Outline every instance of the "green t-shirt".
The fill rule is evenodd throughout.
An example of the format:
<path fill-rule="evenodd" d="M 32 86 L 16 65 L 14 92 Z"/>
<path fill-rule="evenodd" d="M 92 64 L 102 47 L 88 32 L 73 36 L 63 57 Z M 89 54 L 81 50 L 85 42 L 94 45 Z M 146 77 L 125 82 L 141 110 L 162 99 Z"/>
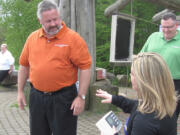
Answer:
<path fill-rule="evenodd" d="M 157 53 L 162 56 L 165 61 L 167 64 L 170 70 L 171 74 L 174 80 L 175 79 L 180 79 L 180 31 L 176 31 L 178 32 L 174 38 L 168 41 L 165 40 L 162 32 L 156 32 L 150 35 L 142 49 L 141 52 L 153 52 Z"/>

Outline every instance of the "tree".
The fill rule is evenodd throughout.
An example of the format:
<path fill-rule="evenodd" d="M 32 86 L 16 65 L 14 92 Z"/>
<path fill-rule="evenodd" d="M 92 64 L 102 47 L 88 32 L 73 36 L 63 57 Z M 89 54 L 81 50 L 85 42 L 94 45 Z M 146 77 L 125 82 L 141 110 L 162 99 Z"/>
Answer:
<path fill-rule="evenodd" d="M 26 39 L 30 33 L 40 27 L 40 26 L 37 20 L 36 14 L 37 4 L 42 0 L 28 0 L 28 2 L 25 0 L 9 0 L 3 1 L 5 0 L 0 0 L 0 4 L 2 7 L 2 11 L 1 22 L 5 30 L 4 37 L 5 35 L 5 40 L 16 59 L 16 64 L 18 63 L 18 59 Z M 95 61 L 95 51 L 96 43 L 95 36 L 96 38 L 95 29 L 95 0 L 54 0 L 60 7 L 60 11 L 62 19 L 66 22 L 67 26 L 68 26 L 78 32 L 85 40 L 87 44 L 92 57 L 92 61 Z M 92 65 L 92 78 L 93 78 L 91 82 L 95 81 L 94 80 L 95 62 L 93 62 Z"/>
<path fill-rule="evenodd" d="M 108 41 L 110 44 L 110 40 L 111 24 L 111 17 L 108 18 L 104 16 L 104 11 L 107 7 L 113 3 L 114 3 L 115 0 L 97 0 L 96 3 L 96 43 L 97 43 L 96 45 L 98 46 L 106 44 Z"/>
<path fill-rule="evenodd" d="M 3 32 L 4 34 L 5 30 L 0 23 L 0 43 L 1 45 L 4 41 L 4 37 L 5 39 Z"/>
<path fill-rule="evenodd" d="M 41 0 L 34 0 L 31 2 L 26 2 L 23 0 L 9 0 L 3 1 L 5 0 L 0 0 L 1 10 L 1 17 L 0 22 L 4 30 L 4 33 L 1 32 L 1 34 L 3 34 L 5 38 L 4 41 L 5 42 L 8 44 L 8 48 L 12 53 L 16 60 L 16 65 L 18 65 L 18 61 L 21 51 L 26 40 L 26 39 L 30 33 L 40 27 L 39 23 L 36 16 L 36 11 L 37 3 Z"/>
<path fill-rule="evenodd" d="M 95 22 L 95 0 L 57 0 L 58 5 L 59 3 L 60 8 L 61 18 L 66 22 L 67 26 L 78 32 L 84 39 L 86 42 L 91 55 L 92 60 L 92 64 L 91 81 L 92 84 L 95 80 L 95 76 L 96 58 L 96 41 Z"/>
<path fill-rule="evenodd" d="M 107 71 L 112 72 L 116 74 L 126 74 L 127 69 L 123 67 L 113 67 L 109 62 L 110 46 L 111 26 L 111 16 L 107 17 L 105 17 L 104 12 L 106 8 L 110 5 L 116 1 L 108 0 L 98 0 L 96 3 L 96 33 L 97 44 L 96 48 L 97 55 L 97 59 L 96 63 L 98 67 L 102 67 L 107 69 Z M 162 7 L 160 7 L 151 3 L 146 2 L 141 0 L 134 0 L 133 2 L 128 4 L 121 12 L 134 16 L 136 19 L 135 37 L 134 48 L 134 53 L 137 54 L 140 50 L 145 42 L 147 38 L 152 32 L 157 31 L 158 31 L 158 24 L 152 23 L 152 17 L 154 14 L 162 9 Z"/>

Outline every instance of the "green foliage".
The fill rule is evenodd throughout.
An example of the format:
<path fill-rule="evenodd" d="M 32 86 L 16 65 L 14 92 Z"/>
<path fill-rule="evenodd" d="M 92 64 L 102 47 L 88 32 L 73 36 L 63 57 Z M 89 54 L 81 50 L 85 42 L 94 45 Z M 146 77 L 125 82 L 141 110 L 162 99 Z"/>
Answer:
<path fill-rule="evenodd" d="M 159 25 L 159 23 L 153 23 L 152 21 L 152 17 L 158 12 L 162 10 L 162 7 L 160 7 L 151 3 L 149 3 L 146 1 L 139 0 L 135 0 L 133 3 L 133 16 L 137 17 L 136 18 L 136 23 L 135 36 L 134 49 L 134 53 L 137 54 L 141 49 L 150 34 L 156 31 L 158 31 Z"/>
<path fill-rule="evenodd" d="M 96 66 L 99 67 L 105 68 L 108 72 L 111 72 L 115 74 L 119 74 L 117 73 L 121 74 L 125 73 L 129 71 L 129 67 L 128 66 L 126 67 L 119 67 L 113 66 L 113 65 L 109 63 L 110 47 L 110 42 L 105 43 L 104 45 L 100 45 L 96 47 Z"/>
<path fill-rule="evenodd" d="M 106 18 L 104 15 L 104 10 L 110 5 L 116 1 L 114 0 L 96 0 L 96 42 L 97 46 L 102 45 L 106 44 L 105 43 L 110 41 L 111 23 L 111 18 Z"/>
<path fill-rule="evenodd" d="M 117 67 L 111 66 L 113 65 L 109 63 L 110 47 L 111 26 L 111 17 L 107 18 L 104 15 L 104 10 L 113 3 L 116 1 L 112 0 L 98 0 L 96 3 L 96 37 L 97 41 L 96 52 L 96 63 L 97 67 L 107 68 L 107 71 L 112 72 L 116 74 L 126 74 L 130 71 L 130 67 Z M 121 12 L 129 14 L 129 15 L 133 15 L 136 19 L 135 33 L 134 46 L 134 54 L 137 54 L 141 49 L 148 37 L 152 32 L 158 31 L 159 24 L 152 23 L 152 19 L 153 15 L 162 10 L 162 9 L 163 8 L 153 4 L 146 1 L 140 0 L 134 0 L 125 7 Z"/>
<path fill-rule="evenodd" d="M 9 49 L 15 57 L 16 61 L 16 65 L 18 65 L 18 59 L 26 39 L 31 32 L 39 28 L 40 25 L 37 19 L 36 14 L 37 3 L 42 0 L 33 0 L 30 2 L 26 2 L 23 0 L 0 0 L 1 9 L 0 26 L 0 43 L 4 42 L 8 44 Z M 111 26 L 111 17 L 106 18 L 104 15 L 104 10 L 117 0 L 95 0 L 96 8 L 96 44 L 97 42 L 96 63 L 97 67 L 102 67 L 107 69 L 107 71 L 112 72 L 116 74 L 120 73 L 125 74 L 130 70 L 129 67 L 115 67 L 109 63 L 110 46 Z M 121 12 L 125 13 L 130 14 L 137 18 L 136 21 L 135 37 L 134 48 L 134 53 L 137 54 L 140 50 L 145 42 L 148 36 L 153 32 L 158 30 L 158 24 L 152 24 L 152 16 L 156 13 L 163 9 L 163 8 L 155 5 L 146 1 L 140 0 L 135 0 L 130 3 Z"/>
<path fill-rule="evenodd" d="M 0 32 L 5 38 L 4 41 L 0 41 L 3 42 L 4 42 L 8 44 L 8 48 L 12 53 L 16 60 L 16 66 L 18 63 L 18 61 L 21 51 L 26 40 L 26 39 L 30 33 L 40 27 L 39 23 L 36 16 L 36 11 L 37 3 L 41 1 L 42 0 L 34 0 L 31 2 L 26 2 L 23 0 L 9 0 L 3 1 L 5 0 L 0 0 L 1 10 L 2 11 L 1 14 L 0 23 L 4 32 L 5 33 Z"/>
<path fill-rule="evenodd" d="M 3 32 L 4 34 L 4 29 L 1 23 L 0 24 L 0 43 L 2 43 L 3 42 L 5 37 L 4 38 Z M 1 22 L 1 21 L 0 20 L 0 22 Z"/>
<path fill-rule="evenodd" d="M 111 83 L 113 84 L 111 85 L 115 85 L 118 86 L 119 84 L 118 79 L 116 78 L 114 79 L 113 79 Z"/>
<path fill-rule="evenodd" d="M 108 69 L 109 69 L 110 64 L 109 63 L 109 50 L 110 50 L 109 46 L 109 42 L 105 43 L 105 44 L 101 46 L 97 46 L 96 49 L 96 66 L 98 67 L 102 67 Z"/>

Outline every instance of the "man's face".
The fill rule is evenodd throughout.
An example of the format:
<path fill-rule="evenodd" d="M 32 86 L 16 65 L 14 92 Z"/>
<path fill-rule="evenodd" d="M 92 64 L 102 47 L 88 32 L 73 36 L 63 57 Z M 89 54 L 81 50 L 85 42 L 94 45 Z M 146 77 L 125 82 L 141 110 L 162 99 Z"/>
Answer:
<path fill-rule="evenodd" d="M 7 49 L 5 46 L 1 46 L 1 52 L 4 53 Z"/>
<path fill-rule="evenodd" d="M 47 11 L 42 12 L 41 17 L 41 19 L 39 19 L 40 23 L 41 25 L 42 23 L 42 26 L 45 32 L 48 36 L 52 36 L 58 33 L 61 27 L 61 20 L 59 15 L 56 9 L 52 9 Z"/>
<path fill-rule="evenodd" d="M 172 39 L 176 34 L 178 26 L 177 22 L 171 19 L 165 20 L 162 19 L 161 22 L 162 31 L 165 39 L 168 40 Z"/>

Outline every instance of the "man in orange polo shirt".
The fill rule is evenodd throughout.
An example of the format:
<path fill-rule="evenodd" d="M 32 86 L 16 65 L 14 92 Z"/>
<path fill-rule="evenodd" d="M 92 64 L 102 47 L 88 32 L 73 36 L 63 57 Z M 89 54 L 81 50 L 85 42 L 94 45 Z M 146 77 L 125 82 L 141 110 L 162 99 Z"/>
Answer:
<path fill-rule="evenodd" d="M 77 116 L 83 111 L 85 103 L 85 96 L 89 85 L 90 79 L 90 74 L 91 58 L 85 41 L 81 38 L 79 34 L 68 28 L 63 21 L 61 21 L 59 10 L 57 6 L 53 1 L 44 0 L 38 4 L 37 15 L 42 28 L 35 31 L 29 36 L 25 44 L 19 60 L 20 66 L 18 77 L 18 97 L 17 97 L 19 108 L 23 109 L 26 104 L 24 94 L 24 87 L 28 76 L 31 84 L 30 99 L 30 129 L 31 135 L 76 135 L 77 121 Z M 80 75 L 79 79 L 80 83 L 78 92 L 75 84 L 77 80 L 78 69 L 80 69 Z"/>

